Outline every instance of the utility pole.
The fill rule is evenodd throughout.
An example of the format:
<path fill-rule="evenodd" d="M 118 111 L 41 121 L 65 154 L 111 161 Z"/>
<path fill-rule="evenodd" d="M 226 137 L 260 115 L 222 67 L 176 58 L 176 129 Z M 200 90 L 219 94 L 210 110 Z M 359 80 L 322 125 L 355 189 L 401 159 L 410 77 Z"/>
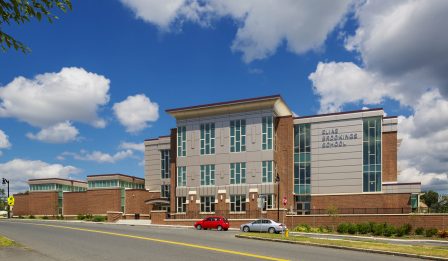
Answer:
<path fill-rule="evenodd" d="M 280 214 L 279 216 L 280 210 L 279 212 L 280 206 L 280 177 L 278 173 L 277 173 L 275 181 L 276 181 L 277 185 L 277 193 L 278 191 L 277 200 L 277 222 L 280 222 L 279 218 Z"/>
<path fill-rule="evenodd" d="M 2 178 L 2 183 L 3 185 L 7 184 L 7 196 L 9 199 L 10 194 L 9 196 L 9 180 L 8 180 L 4 178 Z M 10 207 L 8 203 L 8 211 L 7 209 L 8 213 L 8 220 L 10 217 Z"/>

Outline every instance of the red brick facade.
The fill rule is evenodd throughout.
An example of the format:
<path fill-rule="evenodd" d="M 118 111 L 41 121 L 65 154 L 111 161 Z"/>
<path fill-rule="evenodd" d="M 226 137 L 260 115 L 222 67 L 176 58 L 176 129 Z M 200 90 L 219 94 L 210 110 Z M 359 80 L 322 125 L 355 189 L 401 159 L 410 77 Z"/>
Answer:
<path fill-rule="evenodd" d="M 58 192 L 30 192 L 28 196 L 29 196 L 28 200 L 29 204 L 29 215 L 43 215 L 54 216 L 58 215 Z"/>
<path fill-rule="evenodd" d="M 339 209 L 354 208 L 407 208 L 410 213 L 410 193 L 398 193 L 396 194 L 367 194 L 345 195 L 337 195 L 319 196 L 313 195 L 311 198 L 311 209 L 326 209 L 330 207 L 335 207 Z"/>
<path fill-rule="evenodd" d="M 120 187 L 115 189 L 109 189 L 87 190 L 87 203 L 88 201 L 87 213 L 92 214 L 104 214 L 108 211 L 117 211 L 117 212 L 121 211 L 121 191 Z"/>
<path fill-rule="evenodd" d="M 170 172 L 171 170 L 170 177 L 170 212 L 174 214 L 175 212 L 176 214 L 176 200 L 177 170 L 177 163 L 176 165 L 177 159 L 177 130 L 178 129 L 175 128 L 171 129 L 170 140 Z"/>
<path fill-rule="evenodd" d="M 134 213 L 143 214 L 149 214 L 152 206 L 145 204 L 145 201 L 152 199 L 158 198 L 160 197 L 160 193 L 152 193 L 145 190 L 133 189 L 131 190 L 126 190 L 126 196 L 125 213 L 128 214 L 136 214 Z"/>
<path fill-rule="evenodd" d="M 15 204 L 12 210 L 13 215 L 16 216 L 20 216 L 29 215 L 29 198 L 28 194 L 16 194 L 18 195 L 14 195 L 15 200 Z"/>
<path fill-rule="evenodd" d="M 383 175 L 382 173 L 383 182 L 392 182 L 397 181 L 397 132 L 385 132 L 382 136 L 382 167 Z"/>
<path fill-rule="evenodd" d="M 87 199 L 87 192 L 64 192 L 63 196 L 63 209 L 64 215 L 73 215 L 84 214 L 82 215 L 88 214 L 87 209 L 88 204 Z"/>

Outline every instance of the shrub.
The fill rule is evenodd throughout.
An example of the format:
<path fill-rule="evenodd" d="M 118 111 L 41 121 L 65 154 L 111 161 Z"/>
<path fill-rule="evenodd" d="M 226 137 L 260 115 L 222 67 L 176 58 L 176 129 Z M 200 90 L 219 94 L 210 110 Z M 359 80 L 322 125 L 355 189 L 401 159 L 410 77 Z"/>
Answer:
<path fill-rule="evenodd" d="M 384 236 L 389 237 L 395 234 L 396 234 L 396 230 L 397 230 L 394 226 L 385 224 L 384 228 L 383 233 Z"/>
<path fill-rule="evenodd" d="M 371 232 L 371 225 L 368 223 L 360 223 L 362 224 L 357 224 L 357 227 L 358 233 L 363 234 L 367 234 Z"/>
<path fill-rule="evenodd" d="M 33 215 L 30 215 L 29 218 L 30 219 L 34 219 L 37 218 Z"/>
<path fill-rule="evenodd" d="M 333 228 L 327 225 L 323 228 L 329 233 L 332 233 L 333 232 Z"/>
<path fill-rule="evenodd" d="M 310 232 L 311 228 L 308 224 L 301 224 L 297 226 L 294 229 L 294 231 L 301 232 Z"/>
<path fill-rule="evenodd" d="M 91 221 L 93 219 L 93 215 L 91 214 L 86 214 L 85 216 L 85 220 Z"/>
<path fill-rule="evenodd" d="M 356 234 L 358 232 L 357 227 L 357 225 L 355 224 L 349 223 L 348 226 L 348 233 L 351 234 Z"/>
<path fill-rule="evenodd" d="M 320 226 L 319 229 L 319 233 L 329 233 L 332 231 L 329 230 L 327 226 L 323 227 L 325 226 Z"/>
<path fill-rule="evenodd" d="M 424 233 L 424 228 L 423 227 L 419 227 L 415 229 L 415 234 L 418 235 L 423 235 Z"/>
<path fill-rule="evenodd" d="M 86 216 L 81 214 L 78 214 L 77 216 L 77 220 L 85 220 L 86 218 Z"/>
<path fill-rule="evenodd" d="M 322 232 L 321 229 L 317 227 L 318 228 L 315 227 L 311 227 L 313 228 L 310 228 L 309 232 L 314 233 L 321 233 Z"/>
<path fill-rule="evenodd" d="M 385 226 L 385 224 L 381 224 L 373 223 L 372 227 L 372 231 L 373 235 L 378 236 L 384 235 L 383 234 Z"/>
<path fill-rule="evenodd" d="M 348 223 L 340 223 L 337 228 L 337 232 L 340 233 L 341 233 L 343 234 L 348 233 L 349 225 Z"/>
<path fill-rule="evenodd" d="M 102 216 L 94 216 L 93 219 L 94 222 L 104 222 L 106 219 L 106 217 Z"/>
<path fill-rule="evenodd" d="M 45 220 L 49 219 L 48 216 L 43 216 L 42 219 L 47 219 Z"/>
<path fill-rule="evenodd" d="M 63 215 L 60 215 L 56 216 L 56 219 L 59 220 L 63 220 L 64 218 L 64 216 Z"/>
<path fill-rule="evenodd" d="M 21 215 L 19 215 L 18 217 L 19 219 L 23 219 L 25 218 Z"/>
<path fill-rule="evenodd" d="M 397 228 L 396 231 L 396 235 L 397 237 L 401 237 L 407 234 L 406 227 L 402 226 L 401 226 Z"/>
<path fill-rule="evenodd" d="M 401 227 L 403 230 L 405 235 L 407 235 L 411 234 L 412 230 L 412 225 L 407 223 L 407 224 L 402 225 Z"/>
<path fill-rule="evenodd" d="M 426 229 L 425 234 L 426 237 L 432 237 L 438 233 L 436 232 L 438 232 L 436 228 L 428 228 L 430 229 Z"/>
<path fill-rule="evenodd" d="M 447 238 L 448 236 L 448 230 L 439 230 L 437 233 L 437 235 L 441 238 Z"/>

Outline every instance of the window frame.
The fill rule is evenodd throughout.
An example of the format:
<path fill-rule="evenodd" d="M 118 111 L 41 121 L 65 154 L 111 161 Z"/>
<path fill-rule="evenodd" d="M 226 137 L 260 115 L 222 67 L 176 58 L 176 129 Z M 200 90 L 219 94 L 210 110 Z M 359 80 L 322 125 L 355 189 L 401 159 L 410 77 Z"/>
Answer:
<path fill-rule="evenodd" d="M 177 187 L 186 187 L 187 185 L 187 171 L 186 166 L 178 166 L 177 169 L 177 177 L 176 181 Z"/>
<path fill-rule="evenodd" d="M 246 212 L 246 195 L 244 194 L 237 194 L 233 195 L 230 195 L 230 212 Z M 239 200 L 239 205 L 237 205 L 237 203 Z"/>
<path fill-rule="evenodd" d="M 235 120 L 231 120 L 230 123 L 230 127 L 229 129 L 230 133 L 229 138 L 230 136 L 230 152 L 232 153 L 241 152 L 245 152 L 246 150 L 246 131 L 247 127 L 245 119 L 239 119 Z"/>
<path fill-rule="evenodd" d="M 246 162 L 237 162 L 235 163 L 230 163 L 230 176 L 229 174 L 230 179 L 230 183 L 231 185 L 246 184 Z M 239 169 L 239 172 L 236 171 Z M 239 177 L 239 182 L 237 182 L 238 180 Z"/>
<path fill-rule="evenodd" d="M 186 126 L 178 126 L 177 129 L 177 156 L 179 157 L 183 157 L 187 156 L 186 148 L 187 148 L 186 128 Z"/>
<path fill-rule="evenodd" d="M 176 197 L 176 213 L 186 213 L 187 211 L 187 207 L 186 198 L 188 197 L 184 196 L 180 196 L 182 197 Z"/>
<path fill-rule="evenodd" d="M 210 164 L 206 165 L 200 165 L 200 186 L 215 186 L 215 165 L 213 164 Z"/>
<path fill-rule="evenodd" d="M 215 211 L 215 196 L 201 196 L 200 199 L 200 212 L 203 213 L 214 213 Z"/>
<path fill-rule="evenodd" d="M 271 150 L 273 149 L 274 139 L 274 130 L 273 126 L 274 118 L 273 116 L 263 116 L 262 119 L 262 134 L 261 136 L 262 150 Z"/>
<path fill-rule="evenodd" d="M 215 154 L 216 137 L 215 124 L 216 123 L 210 122 L 212 123 L 204 123 L 200 124 L 200 155 L 211 155 Z"/>

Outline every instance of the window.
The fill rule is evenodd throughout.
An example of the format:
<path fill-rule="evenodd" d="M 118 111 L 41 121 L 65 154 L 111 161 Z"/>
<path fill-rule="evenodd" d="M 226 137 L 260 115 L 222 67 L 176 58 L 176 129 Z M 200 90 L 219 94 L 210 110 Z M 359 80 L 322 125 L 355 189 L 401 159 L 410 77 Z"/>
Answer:
<path fill-rule="evenodd" d="M 125 188 L 121 188 L 121 210 L 124 214 L 125 211 L 125 209 L 126 195 Z"/>
<path fill-rule="evenodd" d="M 231 121 L 230 122 L 230 151 L 233 152 L 238 152 L 245 151 L 246 149 L 246 121 L 244 120 L 233 120 Z"/>
<path fill-rule="evenodd" d="M 263 161 L 262 164 L 262 183 L 272 183 L 273 181 L 273 161 Z"/>
<path fill-rule="evenodd" d="M 170 198 L 170 185 L 168 184 L 164 184 L 162 185 L 161 186 L 161 197 L 164 198 Z"/>
<path fill-rule="evenodd" d="M 186 166 L 182 166 L 184 167 L 178 167 L 177 172 L 177 186 L 180 187 L 185 187 L 186 185 Z"/>
<path fill-rule="evenodd" d="M 180 126 L 178 127 L 177 128 L 177 156 L 181 157 L 182 156 L 186 156 L 186 146 L 187 148 L 186 141 L 186 127 L 184 126 Z"/>
<path fill-rule="evenodd" d="M 230 198 L 230 211 L 233 212 L 241 212 L 246 211 L 246 196 L 244 195 L 231 195 Z"/>
<path fill-rule="evenodd" d="M 363 192 L 374 192 L 381 191 L 381 184 L 382 186 L 381 177 L 381 130 L 381 125 L 382 123 L 381 118 L 377 117 L 363 119 Z"/>
<path fill-rule="evenodd" d="M 300 124 L 294 126 L 294 193 L 299 195 L 310 194 L 311 186 L 311 137 L 310 124 Z"/>
<path fill-rule="evenodd" d="M 262 150 L 271 150 L 273 146 L 273 117 L 271 116 L 265 116 L 267 117 L 262 117 Z"/>
<path fill-rule="evenodd" d="M 246 163 L 242 162 L 244 163 L 231 163 L 230 166 L 230 184 L 242 184 L 246 183 Z"/>
<path fill-rule="evenodd" d="M 214 154 L 215 152 L 215 124 L 213 123 L 207 123 L 205 124 L 201 124 L 200 127 L 200 146 L 201 144 L 200 151 L 201 155 Z"/>
<path fill-rule="evenodd" d="M 215 197 L 213 196 L 201 196 L 201 212 L 215 212 Z"/>
<path fill-rule="evenodd" d="M 161 150 L 161 178 L 164 179 L 170 178 L 170 150 Z"/>
<path fill-rule="evenodd" d="M 265 203 L 263 207 L 263 211 L 266 211 L 266 209 L 273 209 L 274 207 L 274 194 L 263 194 L 259 196 L 263 198 L 264 198 Z"/>
<path fill-rule="evenodd" d="M 201 174 L 201 186 L 208 186 L 215 185 L 215 165 L 202 165 L 200 166 Z"/>
<path fill-rule="evenodd" d="M 177 202 L 177 213 L 185 213 L 186 211 L 187 206 L 186 205 L 186 197 L 178 197 L 176 198 Z"/>

